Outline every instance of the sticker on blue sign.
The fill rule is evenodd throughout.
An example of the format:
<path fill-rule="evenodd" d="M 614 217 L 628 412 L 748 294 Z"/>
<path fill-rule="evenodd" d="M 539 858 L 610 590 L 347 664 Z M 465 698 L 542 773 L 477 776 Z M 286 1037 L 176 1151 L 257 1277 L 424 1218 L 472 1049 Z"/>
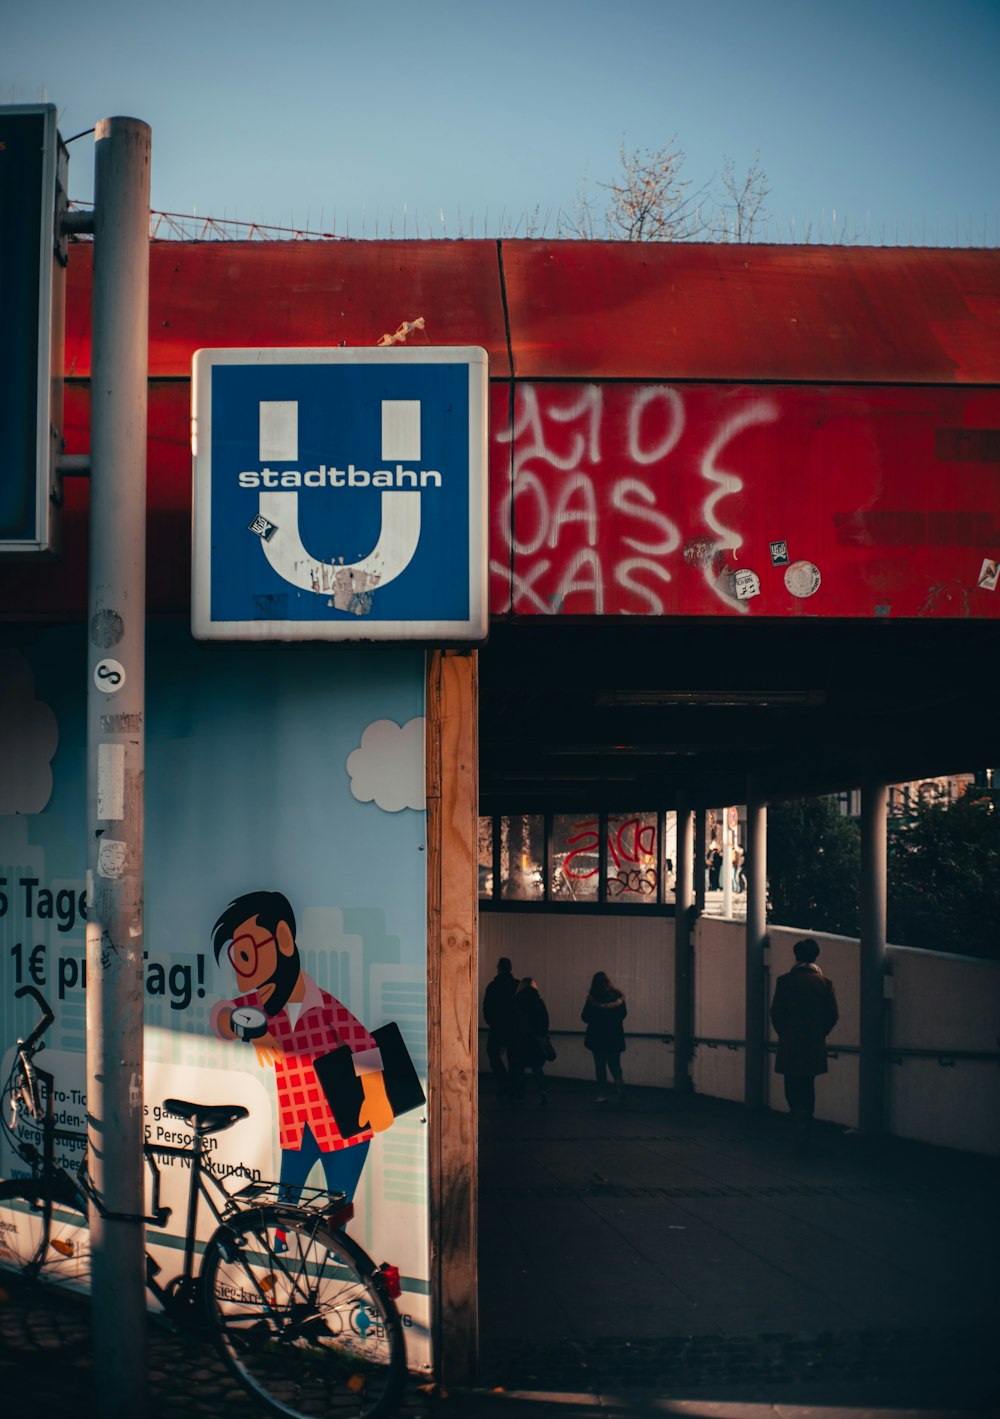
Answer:
<path fill-rule="evenodd" d="M 487 635 L 487 523 L 488 355 L 479 346 L 410 348 L 207 349 L 195 352 L 192 383 L 193 525 L 192 631 L 198 639 L 419 641 L 440 644 L 479 644 Z"/>

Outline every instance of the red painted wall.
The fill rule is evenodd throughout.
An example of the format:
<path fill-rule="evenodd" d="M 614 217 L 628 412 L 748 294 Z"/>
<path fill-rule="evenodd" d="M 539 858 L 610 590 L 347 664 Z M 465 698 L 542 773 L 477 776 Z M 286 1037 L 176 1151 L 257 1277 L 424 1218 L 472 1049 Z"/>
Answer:
<path fill-rule="evenodd" d="M 511 427 L 507 390 L 495 390 L 491 458 L 491 612 L 503 614 L 831 616 L 998 616 L 1000 592 L 979 585 L 984 562 L 1000 557 L 1000 390 L 723 384 L 525 383 L 517 386 Z"/>
<path fill-rule="evenodd" d="M 148 521 L 149 610 L 152 615 L 188 616 L 190 565 L 189 379 L 191 355 L 198 346 L 372 345 L 403 322 L 423 316 L 425 327 L 410 343 L 481 344 L 489 351 L 491 379 L 491 609 L 494 615 L 999 616 L 1000 593 L 980 585 L 984 561 L 1000 559 L 1000 252 L 583 243 L 435 242 L 154 243 L 151 248 Z M 86 614 L 87 484 L 66 481 L 63 560 L 54 566 L 0 565 L 0 619 L 73 618 Z M 68 284 L 66 445 L 71 454 L 88 449 L 91 247 L 72 248 Z M 812 595 L 793 596 L 771 554 L 770 542 L 785 541 L 790 562 L 808 562 L 820 577 Z M 758 577 L 758 594 L 739 599 L 748 570 Z M 800 591 L 817 579 L 804 570 Z"/>

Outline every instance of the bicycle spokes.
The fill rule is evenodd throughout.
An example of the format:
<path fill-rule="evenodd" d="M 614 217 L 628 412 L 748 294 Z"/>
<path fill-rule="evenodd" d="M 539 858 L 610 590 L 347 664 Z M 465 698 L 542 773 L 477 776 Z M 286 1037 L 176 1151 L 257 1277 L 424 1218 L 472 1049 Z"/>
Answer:
<path fill-rule="evenodd" d="M 220 1249 L 207 1278 L 224 1352 L 242 1381 L 281 1413 L 298 1416 L 382 1414 L 401 1380 L 403 1359 L 398 1317 L 390 1316 L 369 1261 L 363 1276 L 346 1240 L 321 1230 L 315 1221 L 283 1224 L 285 1250 L 278 1252 L 273 1242 L 274 1228 L 261 1225 L 242 1232 Z"/>

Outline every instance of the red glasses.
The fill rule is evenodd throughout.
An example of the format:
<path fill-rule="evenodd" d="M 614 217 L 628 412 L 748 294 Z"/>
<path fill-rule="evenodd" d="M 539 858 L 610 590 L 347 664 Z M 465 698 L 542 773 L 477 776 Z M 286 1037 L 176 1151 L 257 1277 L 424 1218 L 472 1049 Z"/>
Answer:
<path fill-rule="evenodd" d="M 259 942 L 247 933 L 233 939 L 228 945 L 228 957 L 238 975 L 245 977 L 253 975 L 257 968 L 259 952 L 264 946 L 275 940 L 273 934 Z"/>

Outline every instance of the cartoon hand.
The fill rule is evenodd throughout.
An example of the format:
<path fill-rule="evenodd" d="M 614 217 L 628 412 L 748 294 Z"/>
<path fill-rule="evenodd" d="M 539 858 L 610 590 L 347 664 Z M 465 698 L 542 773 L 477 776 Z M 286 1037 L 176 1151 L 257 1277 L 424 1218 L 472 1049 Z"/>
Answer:
<path fill-rule="evenodd" d="M 358 1115 L 359 1126 L 370 1127 L 375 1133 L 387 1130 L 395 1119 L 386 1093 L 383 1073 L 379 1071 L 360 1075 L 364 1096 Z"/>
<path fill-rule="evenodd" d="M 282 1051 L 278 1041 L 269 1033 L 268 1033 L 252 1041 L 259 1066 L 266 1067 L 277 1062 L 282 1055 Z"/>

